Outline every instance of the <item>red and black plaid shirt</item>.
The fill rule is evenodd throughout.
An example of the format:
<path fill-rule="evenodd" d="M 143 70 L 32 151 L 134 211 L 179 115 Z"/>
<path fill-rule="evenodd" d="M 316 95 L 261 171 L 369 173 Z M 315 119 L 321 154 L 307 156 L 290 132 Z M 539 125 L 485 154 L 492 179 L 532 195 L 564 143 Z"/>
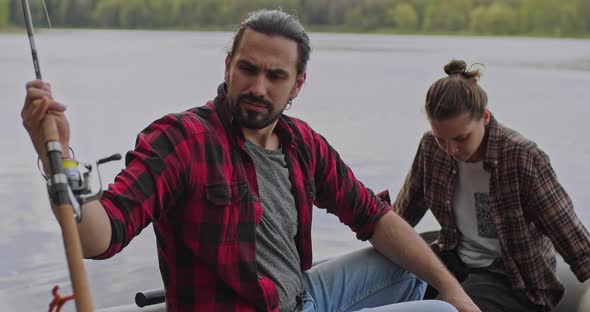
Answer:
<path fill-rule="evenodd" d="M 502 259 L 492 264 L 492 269 L 505 273 L 515 289 L 523 289 L 532 302 L 549 310 L 556 306 L 564 293 L 564 287 L 555 274 L 555 246 L 580 281 L 590 278 L 590 235 L 576 215 L 569 197 L 560 184 L 550 164 L 548 156 L 533 143 L 514 131 L 501 125 L 492 117 L 487 132 L 487 148 L 483 167 L 491 174 L 489 200 L 489 207 L 500 241 Z M 441 226 L 438 243 L 441 250 L 451 250 L 456 248 L 461 235 L 457 229 L 452 207 L 458 169 L 457 163 L 440 148 L 431 134 L 427 132 L 422 139 L 411 169 L 394 205 L 394 209 L 413 226 L 419 222 L 427 210 L 431 210 Z"/>
<path fill-rule="evenodd" d="M 153 223 L 156 236 L 160 268 L 166 291 L 167 307 L 169 311 L 278 311 L 279 296 L 273 282 L 257 272 L 255 253 L 255 233 L 262 214 L 262 209 L 254 164 L 244 148 L 245 140 L 239 128 L 232 122 L 225 103 L 225 85 L 220 85 L 216 99 L 203 106 L 173 115 L 168 115 L 148 126 L 138 137 L 135 149 L 126 155 L 126 169 L 119 174 L 101 199 L 112 224 L 112 239 L 109 249 L 97 258 L 108 258 L 117 253 L 149 224 Z M 362 241 L 371 237 L 378 219 L 391 208 L 360 183 L 332 147 L 303 121 L 282 115 L 275 129 L 278 136 L 289 167 L 290 179 L 298 213 L 298 232 L 296 239 L 302 271 L 310 268 L 312 261 L 311 235 L 312 205 L 323 208 L 339 217 L 340 221 L 352 228 Z"/>

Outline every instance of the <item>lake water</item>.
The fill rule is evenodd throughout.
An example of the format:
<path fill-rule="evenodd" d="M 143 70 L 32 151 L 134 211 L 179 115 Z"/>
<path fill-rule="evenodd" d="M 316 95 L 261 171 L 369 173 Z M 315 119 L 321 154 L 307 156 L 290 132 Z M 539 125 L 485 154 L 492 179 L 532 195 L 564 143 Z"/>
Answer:
<path fill-rule="evenodd" d="M 590 213 L 586 205 L 590 202 L 590 144 L 587 135 L 590 130 L 588 96 L 590 81 L 590 40 L 359 35 L 312 34 L 312 53 L 306 85 L 288 113 L 305 120 L 326 137 L 366 185 L 376 191 L 387 188 L 395 196 L 411 164 L 420 136 L 428 127 L 422 107 L 426 91 L 431 82 L 443 76 L 442 66 L 453 58 L 465 59 L 469 63 L 484 63 L 486 67 L 481 83 L 488 92 L 490 108 L 498 119 L 537 142 L 551 157 L 554 168 L 573 201 L 577 212 L 586 225 L 590 225 Z M 55 98 L 67 105 L 73 133 L 71 143 L 79 160 L 92 161 L 115 152 L 123 153 L 132 148 L 137 133 L 153 120 L 165 114 L 200 105 L 213 97 L 223 75 L 225 53 L 231 41 L 231 33 L 104 31 L 53 30 L 37 32 L 37 45 L 44 79 L 52 83 Z M 35 155 L 19 116 L 25 92 L 24 86 L 34 75 L 26 34 L 0 34 L 0 274 L 0 311 L 44 311 L 51 299 L 50 290 L 57 283 L 66 294 L 70 289 L 59 226 L 50 211 L 44 183 L 38 172 Z M 136 291 L 161 287 L 153 230 L 149 226 L 120 254 L 109 260 L 85 262 L 97 308 L 131 303 Z M 330 257 L 364 245 L 334 217 L 316 209 L 314 224 L 314 260 Z M 123 165 L 123 161 L 103 167 L 103 181 L 110 182 Z M 423 230 L 439 228 L 429 215 L 416 229 Z M 64 311 L 73 311 L 70 303 Z"/>

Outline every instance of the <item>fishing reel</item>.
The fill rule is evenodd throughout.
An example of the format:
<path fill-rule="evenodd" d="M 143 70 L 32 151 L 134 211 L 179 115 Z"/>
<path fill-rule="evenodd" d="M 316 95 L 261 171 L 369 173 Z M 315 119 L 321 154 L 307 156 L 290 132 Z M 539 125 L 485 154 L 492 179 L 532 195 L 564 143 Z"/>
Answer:
<path fill-rule="evenodd" d="M 79 168 L 80 164 L 77 160 L 71 159 L 64 159 L 62 162 L 65 175 L 67 179 L 67 196 L 70 202 L 73 207 L 76 220 L 79 223 L 82 219 L 82 211 L 81 207 L 86 203 L 100 198 L 103 192 L 102 182 L 99 167 L 102 164 L 112 161 L 119 160 L 122 158 L 120 154 L 116 153 L 108 157 L 100 159 L 96 162 L 96 171 L 98 175 L 99 186 L 97 191 L 93 193 L 91 185 L 91 175 L 93 166 L 89 163 L 81 164 L 85 171 L 81 172 Z M 47 179 L 47 184 L 49 195 L 54 200 L 56 192 L 52 185 L 52 179 Z"/>

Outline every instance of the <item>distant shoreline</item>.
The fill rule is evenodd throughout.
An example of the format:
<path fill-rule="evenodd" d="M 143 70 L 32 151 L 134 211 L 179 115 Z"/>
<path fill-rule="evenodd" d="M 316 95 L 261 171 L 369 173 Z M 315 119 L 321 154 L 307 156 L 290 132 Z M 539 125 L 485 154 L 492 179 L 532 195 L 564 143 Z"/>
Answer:
<path fill-rule="evenodd" d="M 469 31 L 451 32 L 428 32 L 406 31 L 395 29 L 381 29 L 368 31 L 356 30 L 340 26 L 322 26 L 313 25 L 306 28 L 309 33 L 353 34 L 382 35 L 436 36 L 457 37 L 493 37 L 504 38 L 540 38 L 563 39 L 590 39 L 590 33 L 574 35 L 564 35 L 546 34 L 540 33 L 536 34 L 532 33 L 507 34 L 477 33 Z M 158 29 L 142 28 L 135 29 L 119 28 L 53 28 L 63 30 L 114 30 L 131 31 L 135 30 L 140 31 L 159 31 L 214 32 L 232 32 L 235 28 L 225 27 L 195 27 L 193 28 L 162 28 Z M 26 32 L 25 28 L 13 26 L 0 28 L 0 34 L 10 34 Z M 36 27 L 35 30 L 42 30 L 46 31 L 51 29 L 44 27 Z"/>
<path fill-rule="evenodd" d="M 23 29 L 25 28 L 15 27 L 9 26 L 11 27 L 0 27 L 0 34 L 6 34 L 17 33 L 22 32 L 27 30 Z"/>

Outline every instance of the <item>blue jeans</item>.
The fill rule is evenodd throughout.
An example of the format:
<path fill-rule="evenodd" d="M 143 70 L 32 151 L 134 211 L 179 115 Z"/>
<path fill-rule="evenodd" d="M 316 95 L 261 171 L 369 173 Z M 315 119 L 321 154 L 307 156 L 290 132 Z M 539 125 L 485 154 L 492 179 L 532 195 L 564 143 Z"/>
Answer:
<path fill-rule="evenodd" d="M 370 247 L 315 265 L 303 274 L 306 293 L 302 299 L 304 312 L 375 311 L 383 312 L 387 311 L 406 312 L 457 312 L 455 308 L 443 301 L 433 300 L 421 301 L 427 285 L 414 275 L 395 264 L 374 249 Z"/>

